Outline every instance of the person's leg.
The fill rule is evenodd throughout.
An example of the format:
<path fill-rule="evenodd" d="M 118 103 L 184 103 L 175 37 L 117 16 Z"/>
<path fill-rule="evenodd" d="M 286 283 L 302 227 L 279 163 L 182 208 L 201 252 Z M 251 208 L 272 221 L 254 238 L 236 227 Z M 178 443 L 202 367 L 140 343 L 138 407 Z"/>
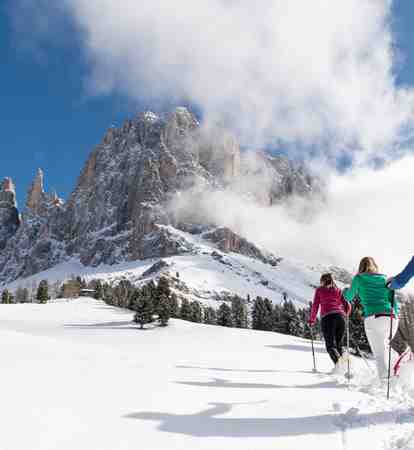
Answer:
<path fill-rule="evenodd" d="M 410 341 L 413 341 L 412 337 L 412 332 L 413 324 L 411 319 L 414 319 L 414 311 L 413 307 L 410 302 L 401 302 L 400 312 L 399 323 L 396 333 L 391 343 L 393 349 L 401 355 L 406 350 L 408 345 L 410 345 Z"/>
<path fill-rule="evenodd" d="M 401 313 L 404 313 L 403 318 L 404 322 L 403 327 L 404 337 L 410 348 L 413 353 L 414 351 L 414 303 L 411 298 L 411 301 L 406 302 L 404 310 L 401 311 Z"/>
<path fill-rule="evenodd" d="M 406 324 L 401 319 L 396 333 L 391 343 L 393 349 L 401 355 L 406 350 L 408 346 L 407 342 L 407 338 L 405 336 L 405 331 L 408 331 L 404 328 Z"/>
<path fill-rule="evenodd" d="M 373 315 L 364 320 L 364 327 L 370 346 L 375 358 L 379 377 L 382 378 L 386 378 L 388 374 L 388 357 L 389 345 L 390 327 L 391 321 L 390 317 L 381 317 L 375 318 Z M 398 327 L 398 319 L 394 318 L 393 321 L 393 336 L 394 336 Z"/>
<path fill-rule="evenodd" d="M 345 332 L 345 321 L 344 317 L 340 314 L 337 314 L 335 318 L 335 347 L 341 357 L 343 353 L 342 343 Z"/>
<path fill-rule="evenodd" d="M 334 319 L 331 314 L 322 318 L 321 325 L 322 331 L 324 338 L 327 352 L 335 365 L 338 360 L 340 355 L 338 353 L 335 347 Z"/>

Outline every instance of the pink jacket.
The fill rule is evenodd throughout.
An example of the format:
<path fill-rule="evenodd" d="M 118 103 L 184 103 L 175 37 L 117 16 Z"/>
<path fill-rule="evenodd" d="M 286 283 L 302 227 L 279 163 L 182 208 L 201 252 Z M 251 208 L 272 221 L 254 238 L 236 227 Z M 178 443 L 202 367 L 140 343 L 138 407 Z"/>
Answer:
<path fill-rule="evenodd" d="M 320 287 L 316 289 L 311 310 L 310 319 L 309 321 L 311 324 L 315 322 L 318 312 L 320 305 L 321 311 L 321 318 L 329 314 L 335 313 L 339 313 L 345 316 L 350 314 L 351 310 L 351 306 L 343 297 L 341 290 L 335 287 L 330 288 L 324 287 Z"/>

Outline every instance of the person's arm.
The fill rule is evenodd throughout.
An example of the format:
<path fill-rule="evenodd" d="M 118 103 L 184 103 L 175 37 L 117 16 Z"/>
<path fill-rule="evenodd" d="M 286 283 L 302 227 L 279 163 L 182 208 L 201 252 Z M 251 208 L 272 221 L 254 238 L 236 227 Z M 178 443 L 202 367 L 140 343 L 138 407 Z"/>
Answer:
<path fill-rule="evenodd" d="M 353 279 L 350 288 L 345 288 L 343 291 L 343 296 L 347 302 L 351 303 L 358 294 L 359 286 L 359 278 L 357 274 Z"/>
<path fill-rule="evenodd" d="M 351 303 L 347 302 L 344 297 L 343 292 L 341 292 L 341 301 L 344 307 L 345 312 L 348 317 L 350 315 L 352 310 L 352 306 Z"/>
<path fill-rule="evenodd" d="M 393 303 L 393 311 L 395 316 L 397 317 L 399 312 L 399 306 L 395 293 L 391 288 L 389 291 L 389 299 L 391 306 Z"/>
<path fill-rule="evenodd" d="M 414 256 L 401 273 L 391 279 L 391 282 L 389 286 L 392 289 L 399 289 L 403 288 L 414 275 Z"/>
<path fill-rule="evenodd" d="M 320 289 L 316 289 L 312 305 L 310 317 L 309 321 L 310 325 L 312 325 L 316 322 L 316 318 L 318 313 L 320 303 L 319 290 Z"/>

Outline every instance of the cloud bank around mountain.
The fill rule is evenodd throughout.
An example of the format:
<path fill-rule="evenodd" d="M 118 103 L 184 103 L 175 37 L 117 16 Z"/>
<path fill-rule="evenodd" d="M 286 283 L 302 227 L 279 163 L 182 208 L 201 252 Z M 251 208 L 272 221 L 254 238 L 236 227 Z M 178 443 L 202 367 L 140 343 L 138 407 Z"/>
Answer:
<path fill-rule="evenodd" d="M 255 145 L 285 145 L 294 148 L 306 148 L 308 153 L 331 158 L 353 159 L 356 164 L 375 158 L 379 160 L 392 158 L 411 137 L 409 130 L 413 123 L 413 90 L 396 85 L 395 74 L 397 60 L 393 38 L 390 0 L 316 0 L 311 2 L 300 0 L 265 0 L 258 5 L 248 0 L 212 0 L 197 2 L 186 0 L 167 2 L 163 0 L 62 0 L 59 8 L 44 0 L 16 0 L 16 5 L 24 5 L 26 24 L 31 21 L 43 35 L 45 23 L 49 29 L 64 14 L 72 20 L 89 66 L 88 89 L 95 94 L 123 93 L 136 100 L 166 98 L 179 101 L 186 100 L 198 106 L 209 120 L 224 122 L 237 131 L 245 143 Z"/>
<path fill-rule="evenodd" d="M 333 173 L 328 180 L 326 201 L 311 204 L 309 199 L 296 199 L 290 202 L 270 207 L 258 205 L 255 201 L 247 199 L 229 191 L 221 192 L 206 192 L 198 197 L 196 202 L 191 194 L 177 196 L 173 207 L 177 212 L 190 210 L 194 214 L 199 214 L 222 226 L 226 226 L 259 245 L 278 255 L 288 256 L 314 264 L 319 263 L 338 265 L 346 268 L 351 271 L 356 270 L 360 259 L 364 256 L 372 256 L 377 260 L 382 271 L 392 275 L 401 270 L 413 253 L 413 209 L 411 205 L 411 194 L 414 190 L 414 156 L 408 156 L 381 169 L 366 168 L 355 170 L 351 174 L 339 176 Z M 303 214 L 304 210 L 312 213 Z"/>

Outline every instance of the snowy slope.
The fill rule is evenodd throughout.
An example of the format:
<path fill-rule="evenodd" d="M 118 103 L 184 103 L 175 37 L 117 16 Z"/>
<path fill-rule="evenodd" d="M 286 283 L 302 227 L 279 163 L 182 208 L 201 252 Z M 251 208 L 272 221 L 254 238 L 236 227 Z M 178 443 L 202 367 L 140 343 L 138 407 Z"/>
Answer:
<path fill-rule="evenodd" d="M 207 326 L 172 320 L 170 326 L 139 331 L 130 321 L 132 314 L 87 298 L 48 304 L 0 305 L 1 375 L 0 450 L 92 450 L 125 450 L 141 448 L 147 450 L 224 450 L 357 449 L 367 444 L 372 449 L 414 449 L 414 402 L 394 388 L 391 402 L 385 401 L 385 390 L 370 387 L 368 370 L 356 363 L 360 375 L 349 387 L 327 374 L 330 364 L 320 342 L 316 345 L 319 374 L 311 373 L 312 361 L 309 342 L 302 339 L 272 333 Z"/>
<path fill-rule="evenodd" d="M 222 297 L 226 293 L 234 293 L 246 297 L 249 293 L 252 298 L 258 295 L 269 298 L 276 302 L 281 302 L 284 293 L 297 304 L 301 306 L 308 303 L 313 298 L 314 286 L 318 284 L 322 268 L 311 268 L 300 262 L 288 259 L 284 259 L 275 267 L 253 258 L 235 253 L 221 253 L 214 244 L 205 240 L 200 236 L 195 236 L 170 227 L 165 227 L 180 239 L 186 242 L 187 246 L 192 249 L 190 253 L 163 258 L 168 265 L 166 271 L 174 277 L 178 271 L 180 282 L 186 286 L 182 293 L 190 299 L 196 299 L 207 305 L 215 302 L 218 297 Z M 77 259 L 62 263 L 53 268 L 24 279 L 20 279 L 8 285 L 8 288 L 14 290 L 19 286 L 30 287 L 38 284 L 40 280 L 47 279 L 51 282 L 62 281 L 78 274 L 88 280 L 98 278 L 113 283 L 119 282 L 122 278 L 126 278 L 135 283 L 149 281 L 142 278 L 142 274 L 160 259 L 153 259 L 124 263 L 110 266 L 104 265 L 95 268 L 83 266 Z"/>

